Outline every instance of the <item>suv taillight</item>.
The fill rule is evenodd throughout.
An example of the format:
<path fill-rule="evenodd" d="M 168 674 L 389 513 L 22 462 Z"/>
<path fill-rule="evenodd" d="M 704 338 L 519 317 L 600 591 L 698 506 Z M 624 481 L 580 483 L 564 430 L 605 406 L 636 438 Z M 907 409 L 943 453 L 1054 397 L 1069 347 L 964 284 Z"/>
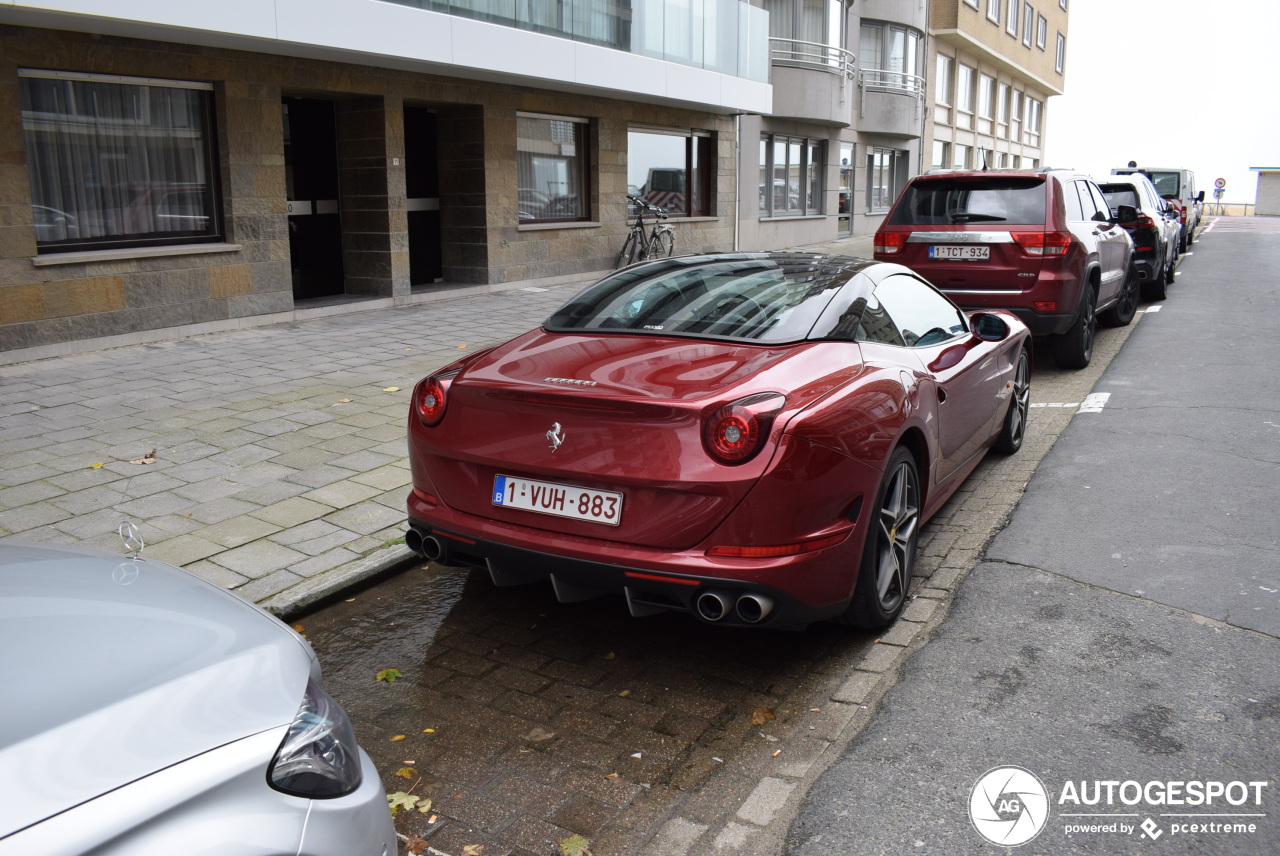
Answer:
<path fill-rule="evenodd" d="M 1140 229 L 1154 229 L 1155 225 L 1155 221 L 1149 216 L 1145 214 L 1139 214 L 1137 219 L 1135 228 Z"/>
<path fill-rule="evenodd" d="M 1074 240 L 1070 232 L 1013 232 L 1012 237 L 1024 253 L 1034 256 L 1042 256 L 1065 255 Z"/>
<path fill-rule="evenodd" d="M 908 237 L 907 233 L 897 232 L 877 232 L 874 237 L 873 252 L 887 254 L 895 254 L 901 251 L 905 244 Z"/>

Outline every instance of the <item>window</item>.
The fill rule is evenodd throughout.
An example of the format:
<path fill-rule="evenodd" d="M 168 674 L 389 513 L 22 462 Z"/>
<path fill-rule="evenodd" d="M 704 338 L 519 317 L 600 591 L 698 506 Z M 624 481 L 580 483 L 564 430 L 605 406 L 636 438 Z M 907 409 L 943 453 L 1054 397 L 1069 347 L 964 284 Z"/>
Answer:
<path fill-rule="evenodd" d="M 1068 0 L 1059 0 L 1060 9 L 1067 10 Z"/>
<path fill-rule="evenodd" d="M 1060 31 L 1056 37 L 1055 71 L 1063 75 L 1065 67 L 1065 37 Z"/>
<path fill-rule="evenodd" d="M 994 104 L 995 82 L 993 78 L 984 74 L 979 74 L 978 103 L 978 114 L 981 118 L 988 119 L 994 118 Z"/>
<path fill-rule="evenodd" d="M 823 194 L 822 179 L 824 163 L 823 143 L 818 140 L 767 134 L 761 137 L 759 153 L 759 212 L 762 217 L 800 216 L 821 214 Z"/>
<path fill-rule="evenodd" d="M 957 169 L 969 169 L 969 159 L 970 145 L 955 144 L 954 147 L 954 156 L 952 164 L 952 168 Z"/>
<path fill-rule="evenodd" d="M 964 0 L 964 2 L 974 8 L 979 8 L 979 0 Z"/>
<path fill-rule="evenodd" d="M 939 169 L 948 167 L 949 145 L 947 142 L 934 140 L 933 147 L 931 168 Z"/>
<path fill-rule="evenodd" d="M 589 218 L 587 120 L 528 114 L 517 114 L 517 170 L 519 219 L 523 223 L 585 220 Z"/>
<path fill-rule="evenodd" d="M 1000 0 L 988 0 L 987 5 L 987 18 L 998 25 L 1001 19 L 1001 5 Z"/>
<path fill-rule="evenodd" d="M 868 155 L 868 186 L 867 205 L 869 211 L 883 211 L 889 208 L 906 180 L 906 170 L 909 160 L 908 151 L 879 148 L 873 148 Z"/>
<path fill-rule="evenodd" d="M 864 313 L 864 319 L 857 338 L 864 339 L 874 336 L 872 340 L 912 347 L 926 347 L 944 342 L 968 331 L 964 316 L 949 300 L 917 278 L 903 274 L 889 275 L 877 285 Z M 878 316 L 882 314 L 888 318 L 888 325 Z M 896 336 L 891 333 L 886 337 L 886 330 L 896 330 Z M 867 323 L 873 319 L 881 323 Z M 881 332 L 871 334 L 873 328 Z"/>
<path fill-rule="evenodd" d="M 998 169 L 1002 169 L 1006 167 L 1007 163 L 1007 153 L 1003 152 L 997 152 L 995 156 L 995 167 Z"/>
<path fill-rule="evenodd" d="M 1037 47 L 1042 50 L 1046 49 L 1047 39 L 1047 20 L 1043 14 L 1037 17 L 1036 42 Z"/>
<path fill-rule="evenodd" d="M 712 176 L 715 168 L 714 139 L 710 134 L 698 131 L 631 128 L 628 132 L 628 152 L 627 175 L 629 194 L 642 197 L 651 204 L 661 207 L 671 216 L 711 216 Z"/>
<path fill-rule="evenodd" d="M 968 113 L 973 113 L 973 91 L 975 70 L 965 65 L 959 64 L 958 69 L 956 100 L 956 106 L 958 110 Z"/>
<path fill-rule="evenodd" d="M 904 27 L 872 22 L 862 24 L 860 30 L 860 61 L 864 80 L 869 88 L 923 93 L 921 70 L 923 34 L 918 31 Z"/>
<path fill-rule="evenodd" d="M 1006 84 L 1001 83 L 998 87 L 996 102 L 997 108 L 997 122 L 1002 125 L 1008 122 L 1010 87 Z"/>
<path fill-rule="evenodd" d="M 764 9 L 769 12 L 769 34 L 772 38 L 797 40 L 841 48 L 845 47 L 845 4 L 840 0 L 764 0 Z M 715 20 L 713 16 L 704 23 L 710 27 Z M 701 15 L 701 7 L 699 3 L 693 7 Z M 686 10 L 690 6 L 684 3 Z M 590 3 L 585 8 L 592 8 Z"/>
<path fill-rule="evenodd" d="M 1023 18 L 1023 27 L 1022 38 L 1023 44 L 1029 48 L 1032 43 L 1033 29 L 1035 21 L 1035 12 L 1033 8 L 1030 4 L 1024 3 L 1023 6 L 1024 13 Z"/>
<path fill-rule="evenodd" d="M 1014 121 L 1020 121 L 1022 117 L 1022 112 L 1023 94 L 1015 90 L 1012 94 L 1012 117 Z"/>
<path fill-rule="evenodd" d="M 215 241 L 222 239 L 211 84 L 20 69 L 22 119 L 38 251 L 42 253 Z"/>
<path fill-rule="evenodd" d="M 1031 145 L 1038 145 L 1041 128 L 1041 111 L 1042 105 L 1040 101 L 1027 97 L 1027 116 L 1025 126 L 1026 142 Z"/>
<path fill-rule="evenodd" d="M 1006 28 L 1007 33 L 1016 39 L 1018 35 L 1018 28 L 1020 9 L 1020 0 L 1009 0 L 1007 12 Z"/>
<path fill-rule="evenodd" d="M 936 101 L 939 105 L 950 106 L 952 102 L 952 59 L 946 55 L 938 54 L 937 59 L 936 84 Z"/>

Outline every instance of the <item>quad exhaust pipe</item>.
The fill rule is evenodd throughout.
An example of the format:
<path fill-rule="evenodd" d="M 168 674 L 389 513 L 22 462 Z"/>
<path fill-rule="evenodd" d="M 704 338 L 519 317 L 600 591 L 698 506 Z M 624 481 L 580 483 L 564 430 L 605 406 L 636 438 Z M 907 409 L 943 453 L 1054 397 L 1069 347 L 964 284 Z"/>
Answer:
<path fill-rule="evenodd" d="M 747 624 L 756 624 L 766 619 L 773 611 L 775 604 L 772 598 L 766 595 L 750 592 L 735 597 L 729 593 L 716 590 L 707 590 L 700 594 L 694 603 L 699 617 L 708 622 L 718 622 L 735 613 L 738 619 Z"/>

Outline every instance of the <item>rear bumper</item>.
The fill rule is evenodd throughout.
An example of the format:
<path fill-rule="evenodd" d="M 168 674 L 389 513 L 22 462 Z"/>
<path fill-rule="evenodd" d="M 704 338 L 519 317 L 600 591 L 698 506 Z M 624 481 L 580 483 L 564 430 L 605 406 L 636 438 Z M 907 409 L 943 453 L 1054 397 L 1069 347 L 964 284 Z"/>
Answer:
<path fill-rule="evenodd" d="M 824 603 L 822 588 L 829 591 L 834 567 L 854 570 L 861 541 L 858 529 L 838 545 L 809 554 L 764 560 L 709 557 L 697 550 L 673 552 L 595 543 L 543 545 L 522 542 L 537 541 L 527 530 L 493 534 L 493 522 L 445 509 L 427 509 L 412 492 L 409 498 L 409 546 L 439 564 L 484 569 L 499 587 L 549 581 L 561 602 L 585 601 L 606 594 L 622 595 L 632 616 L 640 617 L 664 611 L 685 612 L 704 621 L 724 626 L 751 626 L 795 630 L 840 615 L 847 606 L 855 574 L 847 573 L 844 597 Z M 699 598 L 706 594 L 723 597 L 724 614 L 714 620 L 698 607 Z M 740 602 L 747 595 L 756 597 L 756 604 Z M 751 610 L 765 604 L 762 616 Z M 805 591 L 818 581 L 817 591 Z"/>
<path fill-rule="evenodd" d="M 1044 336 L 1062 333 L 1070 328 L 1075 319 L 1075 313 L 1067 314 L 1042 314 L 1023 307 L 1006 306 L 997 307 L 1014 314 L 1029 330 L 1033 336 Z M 964 310 L 980 310 L 994 308 L 989 306 L 975 305 L 968 301 L 961 304 Z M 957 296 L 951 296 L 954 301 Z"/>

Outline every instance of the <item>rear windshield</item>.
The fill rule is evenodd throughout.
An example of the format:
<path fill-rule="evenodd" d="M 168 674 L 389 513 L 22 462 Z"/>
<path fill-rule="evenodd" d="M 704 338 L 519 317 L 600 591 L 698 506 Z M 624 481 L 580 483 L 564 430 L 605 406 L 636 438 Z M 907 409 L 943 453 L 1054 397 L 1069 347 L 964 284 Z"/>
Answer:
<path fill-rule="evenodd" d="M 674 262 L 657 265 L 640 265 L 608 277 L 580 294 L 549 318 L 544 326 L 551 331 L 607 330 L 666 336 L 673 335 L 773 343 L 800 341 L 809 338 L 819 317 L 848 279 L 848 272 L 811 263 L 786 264 L 772 259 L 753 259 L 693 265 Z"/>
<path fill-rule="evenodd" d="M 1141 205 L 1136 191 L 1130 185 L 1102 185 L 1101 189 L 1111 212 L 1116 215 L 1119 206 L 1126 205 L 1141 210 Z"/>
<path fill-rule="evenodd" d="M 1045 181 L 1043 177 L 1015 177 L 1003 176 L 990 178 L 943 178 L 920 180 L 908 186 L 888 220 L 889 225 L 961 225 L 971 223 L 1007 223 L 1023 225 L 1045 224 Z"/>
<path fill-rule="evenodd" d="M 1180 172 L 1153 172 L 1146 173 L 1161 196 L 1167 198 L 1181 196 Z"/>

